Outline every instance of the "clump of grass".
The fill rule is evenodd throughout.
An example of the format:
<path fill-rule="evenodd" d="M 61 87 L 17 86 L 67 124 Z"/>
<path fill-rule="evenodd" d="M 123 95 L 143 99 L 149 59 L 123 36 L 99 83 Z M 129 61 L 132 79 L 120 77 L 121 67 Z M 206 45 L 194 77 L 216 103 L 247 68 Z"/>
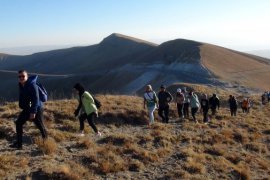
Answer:
<path fill-rule="evenodd" d="M 120 156 L 115 153 L 115 149 L 106 147 L 107 148 L 99 149 L 97 152 L 99 158 L 97 163 L 99 164 L 99 171 L 106 174 L 107 173 L 117 172 L 127 170 L 128 167 L 126 161 Z"/>
<path fill-rule="evenodd" d="M 62 142 L 66 140 L 70 140 L 74 135 L 74 134 L 67 132 L 64 131 L 64 132 L 57 130 L 50 130 L 49 132 L 49 136 L 53 138 L 53 140 L 54 138 L 56 142 Z"/>
<path fill-rule="evenodd" d="M 98 97 L 101 102 L 103 105 L 99 113 L 100 113 L 100 117 L 99 118 L 98 123 L 109 124 L 116 124 L 120 125 L 125 124 L 142 125 L 147 124 L 148 120 L 148 115 L 145 109 L 144 110 L 142 104 L 137 102 L 142 102 L 143 104 L 143 98 L 134 96 L 115 96 L 107 95 L 105 96 L 100 96 Z"/>
<path fill-rule="evenodd" d="M 28 159 L 24 157 L 20 159 L 19 162 L 19 166 L 23 168 L 27 167 L 29 163 L 29 159 Z"/>
<path fill-rule="evenodd" d="M 73 171 L 72 171 L 70 167 L 66 165 L 61 165 L 63 166 L 60 166 L 57 172 L 56 173 L 56 174 L 60 174 L 61 179 L 76 180 L 77 180 L 81 179 L 79 175 Z"/>
<path fill-rule="evenodd" d="M 32 173 L 32 175 L 31 175 L 33 179 L 57 179 L 74 180 L 78 180 L 84 177 L 79 175 L 77 170 L 79 170 L 80 169 L 76 169 L 76 171 L 72 170 L 69 165 L 66 164 L 55 167 L 48 167 L 44 169 L 40 169 L 37 171 Z M 77 167 L 76 165 L 75 167 Z"/>
<path fill-rule="evenodd" d="M 242 159 L 240 155 L 241 154 L 235 153 L 227 153 L 229 154 L 225 155 L 225 158 L 230 161 L 230 162 L 234 164 L 238 164 Z"/>
<path fill-rule="evenodd" d="M 79 128 L 79 123 L 75 123 L 74 121 L 67 120 L 66 119 L 63 123 L 62 129 L 66 131 L 75 133 L 78 132 Z"/>
<path fill-rule="evenodd" d="M 17 157 L 13 155 L 0 155 L 0 173 L 1 177 L 5 177 L 8 172 L 12 169 L 13 169 L 16 161 L 17 161 Z"/>
<path fill-rule="evenodd" d="M 238 165 L 233 167 L 234 170 L 233 170 L 232 174 L 234 174 L 237 180 L 238 179 L 245 180 L 249 180 L 251 179 L 250 170 L 248 166 L 241 164 Z"/>
<path fill-rule="evenodd" d="M 234 140 L 237 142 L 242 144 L 246 144 L 248 141 L 248 137 L 246 133 L 242 132 L 240 132 L 242 131 L 238 129 L 233 135 L 234 136 Z"/>
<path fill-rule="evenodd" d="M 269 164 L 270 164 L 269 160 L 262 159 L 258 159 L 258 163 L 263 170 L 269 170 L 270 169 Z"/>
<path fill-rule="evenodd" d="M 119 133 L 117 134 L 111 135 L 104 138 L 99 141 L 101 143 L 112 143 L 114 145 L 122 146 L 129 143 L 133 143 L 133 138 L 131 136 L 127 136 L 126 134 Z"/>
<path fill-rule="evenodd" d="M 210 154 L 210 155 L 219 156 L 223 156 L 225 153 L 226 148 L 225 150 L 224 147 L 216 145 L 211 147 L 210 147 L 205 150 L 204 152 Z"/>
<path fill-rule="evenodd" d="M 128 163 L 128 170 L 131 171 L 137 171 L 135 172 L 142 170 L 140 169 L 144 169 L 144 167 L 145 167 L 143 163 L 138 160 L 135 159 L 134 161 L 134 159 L 132 160 Z"/>
<path fill-rule="evenodd" d="M 0 126 L 0 139 L 10 138 L 8 137 L 10 137 L 10 133 L 14 131 L 13 128 L 5 126 Z"/>
<path fill-rule="evenodd" d="M 44 153 L 50 155 L 50 154 L 54 154 L 57 150 L 57 145 L 55 141 L 53 140 L 55 139 L 49 138 L 48 138 L 44 140 L 43 139 L 39 137 L 40 138 L 36 138 L 35 141 L 35 142 L 39 147 L 42 151 Z"/>
<path fill-rule="evenodd" d="M 189 159 L 184 165 L 184 169 L 190 173 L 191 174 L 201 174 L 205 173 L 206 169 L 205 171 L 205 166 L 203 164 L 196 162 L 192 159 Z"/>
<path fill-rule="evenodd" d="M 138 135 L 136 136 L 138 140 L 138 142 L 137 143 L 142 146 L 145 146 L 146 145 L 153 140 L 153 137 L 151 135 L 147 134 L 143 135 Z"/>
<path fill-rule="evenodd" d="M 223 137 L 223 141 L 225 142 L 227 142 L 231 143 L 234 137 L 233 135 L 233 131 L 230 129 L 223 129 L 223 131 L 222 129 L 220 133 Z"/>
<path fill-rule="evenodd" d="M 166 148 L 159 148 L 156 153 L 160 158 L 167 157 L 169 153 L 170 154 L 173 150 L 169 147 L 164 147 Z"/>
<path fill-rule="evenodd" d="M 253 142 L 245 144 L 245 146 L 246 150 L 253 151 L 259 153 L 265 153 L 267 152 L 267 148 L 266 145 L 265 145 L 261 143 L 256 142 Z"/>
<path fill-rule="evenodd" d="M 96 144 L 94 142 L 87 138 L 85 138 L 79 142 L 79 146 L 85 148 L 89 149 L 92 148 L 96 148 Z"/>
<path fill-rule="evenodd" d="M 185 171 L 181 168 L 177 168 L 175 169 L 170 171 L 166 173 L 166 175 L 161 179 L 190 179 L 191 175 L 190 177 L 190 174 Z"/>

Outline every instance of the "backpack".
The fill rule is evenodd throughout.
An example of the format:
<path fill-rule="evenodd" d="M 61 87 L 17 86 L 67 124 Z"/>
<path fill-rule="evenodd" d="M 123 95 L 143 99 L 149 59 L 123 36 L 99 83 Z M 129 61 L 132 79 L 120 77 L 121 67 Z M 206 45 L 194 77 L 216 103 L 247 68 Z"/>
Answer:
<path fill-rule="evenodd" d="M 101 106 L 101 102 L 92 95 L 92 96 L 94 100 L 95 106 L 96 104 L 97 109 L 100 109 L 102 105 Z"/>
<path fill-rule="evenodd" d="M 48 94 L 46 90 L 42 84 L 37 82 L 38 83 L 36 83 L 38 88 L 39 98 L 41 102 L 46 102 L 48 99 Z"/>

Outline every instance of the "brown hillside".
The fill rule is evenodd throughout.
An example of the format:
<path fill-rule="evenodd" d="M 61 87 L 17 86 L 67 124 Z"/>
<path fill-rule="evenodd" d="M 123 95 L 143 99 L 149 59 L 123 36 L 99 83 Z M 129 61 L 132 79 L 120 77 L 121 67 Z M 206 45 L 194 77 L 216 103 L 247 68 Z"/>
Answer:
<path fill-rule="evenodd" d="M 155 90 L 162 84 L 169 86 L 176 83 L 185 83 L 209 85 L 233 89 L 238 92 L 246 92 L 248 93 L 259 92 L 270 89 L 270 63 L 266 59 L 216 46 L 194 41 L 183 39 L 177 39 L 165 42 L 159 45 L 135 38 L 115 33 L 103 39 L 99 44 L 83 47 L 77 47 L 38 53 L 27 56 L 8 56 L 0 60 L 0 71 L 2 74 L 9 72 L 3 70 L 11 70 L 16 71 L 20 69 L 25 69 L 32 73 L 43 74 L 39 81 L 44 84 L 50 95 L 64 97 L 69 97 L 73 84 L 80 82 L 90 91 L 94 93 L 133 94 L 141 93 L 144 89 L 146 84 L 151 84 Z M 5 75 L 5 80 L 1 82 L 4 88 L 0 89 L 0 99 L 4 98 L 9 100 L 13 100 L 17 98 L 16 78 Z M 7 93 L 6 89 L 12 89 Z"/>
<path fill-rule="evenodd" d="M 258 58 L 250 56 L 246 56 L 240 53 L 235 52 L 224 48 L 207 44 L 203 44 L 200 48 L 201 59 L 204 66 L 216 76 L 218 77 L 218 79 L 233 83 L 235 83 L 243 85 L 254 88 L 266 89 L 270 89 L 270 64 Z"/>

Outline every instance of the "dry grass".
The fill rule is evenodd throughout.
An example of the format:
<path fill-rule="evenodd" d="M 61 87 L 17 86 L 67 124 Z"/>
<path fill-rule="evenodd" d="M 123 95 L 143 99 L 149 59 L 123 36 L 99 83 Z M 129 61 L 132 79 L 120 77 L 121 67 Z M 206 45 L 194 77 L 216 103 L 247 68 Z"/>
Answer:
<path fill-rule="evenodd" d="M 199 162 L 197 162 L 192 159 L 188 159 L 188 160 L 184 165 L 184 169 L 191 174 L 201 174 L 205 173 L 206 169 L 205 171 L 205 166 Z"/>
<path fill-rule="evenodd" d="M 41 138 L 37 138 L 36 137 L 35 142 L 39 147 L 42 151 L 44 153 L 50 155 L 56 153 L 57 149 L 57 145 L 54 139 L 50 138 L 44 140 Z"/>
<path fill-rule="evenodd" d="M 89 149 L 91 148 L 93 148 L 91 149 L 96 148 L 96 144 L 91 140 L 87 138 L 82 139 L 79 143 L 79 146 L 85 148 Z"/>
<path fill-rule="evenodd" d="M 234 166 L 233 170 L 234 169 L 232 173 L 234 173 L 237 179 L 245 180 L 249 180 L 251 179 L 250 174 L 250 168 L 248 166 L 243 164 L 238 164 L 240 165 Z"/>
<path fill-rule="evenodd" d="M 17 157 L 14 155 L 0 155 L 0 173 L 1 177 L 5 177 L 9 172 L 12 168 L 13 167 L 14 167 L 17 160 Z"/>
<path fill-rule="evenodd" d="M 38 130 L 31 124 L 27 124 L 25 128 L 25 134 L 33 136 L 37 145 L 28 144 L 24 146 L 26 150 L 20 153 L 10 152 L 0 145 L 5 155 L 0 155 L 0 174 L 3 178 L 9 175 L 12 179 L 14 170 L 23 177 L 37 178 L 43 176 L 48 178 L 77 179 L 100 179 L 105 177 L 109 179 L 128 179 L 132 177 L 139 179 L 147 178 L 142 174 L 149 173 L 153 179 L 163 178 L 172 179 L 252 179 L 260 174 L 259 180 L 269 176 L 269 157 L 270 143 L 269 132 L 270 128 L 269 121 L 270 104 L 262 108 L 258 102 L 260 97 L 254 96 L 255 104 L 250 114 L 244 114 L 239 112 L 237 117 L 230 118 L 227 107 L 223 104 L 217 116 L 213 116 L 209 125 L 195 124 L 190 119 L 182 123 L 164 124 L 157 122 L 150 128 L 144 126 L 148 120 L 147 112 L 143 108 L 143 101 L 141 97 L 103 95 L 98 97 L 102 104 L 100 116 L 96 121 L 97 127 L 103 133 L 102 137 L 96 137 L 86 121 L 85 124 L 86 137 L 77 137 L 80 122 L 74 117 L 73 113 L 77 105 L 77 100 L 62 100 L 46 103 L 45 114 L 45 120 L 50 138 L 43 143 Z M 7 105 L 0 107 L 0 138 L 1 142 L 12 139 L 14 131 L 14 123 L 9 120 L 19 113 L 16 103 L 8 103 Z M 171 118 L 177 117 L 175 105 L 172 105 Z M 206 91 L 208 87 L 194 87 L 201 91 Z M 227 93 L 220 90 L 224 99 L 227 99 Z M 198 114 L 198 120 L 202 121 L 202 114 Z M 34 153 L 41 150 L 44 154 Z M 19 166 L 22 171 L 17 171 Z M 32 167 L 37 167 L 34 171 Z"/>

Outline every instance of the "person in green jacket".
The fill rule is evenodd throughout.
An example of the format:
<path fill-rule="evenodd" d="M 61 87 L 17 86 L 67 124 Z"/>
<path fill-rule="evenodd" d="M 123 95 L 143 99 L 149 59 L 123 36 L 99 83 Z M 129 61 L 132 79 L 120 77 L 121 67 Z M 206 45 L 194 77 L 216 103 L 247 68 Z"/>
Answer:
<path fill-rule="evenodd" d="M 94 122 L 94 119 L 98 117 L 98 111 L 93 98 L 89 92 L 85 91 L 84 87 L 79 83 L 76 83 L 73 88 L 74 88 L 79 96 L 79 104 L 77 108 L 74 113 L 75 117 L 79 116 L 80 124 L 80 136 L 84 136 L 84 122 L 86 118 L 89 124 L 93 129 L 98 136 L 101 136 L 101 134 L 98 130 Z"/>

